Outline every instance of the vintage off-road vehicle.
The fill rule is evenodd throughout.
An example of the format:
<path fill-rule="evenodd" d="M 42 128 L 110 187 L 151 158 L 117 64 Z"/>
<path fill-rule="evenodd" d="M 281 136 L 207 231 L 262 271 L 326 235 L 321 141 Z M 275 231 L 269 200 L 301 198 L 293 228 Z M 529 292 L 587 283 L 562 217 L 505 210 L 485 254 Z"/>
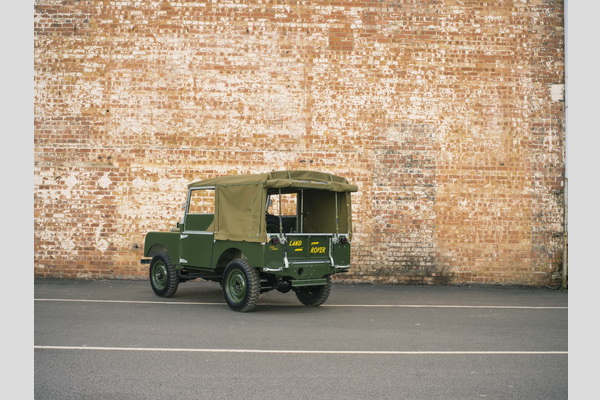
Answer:
<path fill-rule="evenodd" d="M 145 238 L 143 263 L 149 263 L 149 276 L 152 289 L 158 296 L 169 297 L 174 295 L 180 282 L 198 278 L 221 283 L 226 303 L 235 311 L 250 311 L 257 305 L 260 294 L 274 289 L 284 293 L 293 290 L 300 302 L 307 306 L 319 306 L 327 300 L 331 289 L 331 275 L 348 271 L 350 264 L 350 244 L 352 232 L 351 211 L 351 192 L 357 191 L 357 187 L 341 177 L 316 171 L 277 171 L 268 173 L 245 175 L 231 175 L 195 182 L 188 185 L 187 199 L 182 220 L 169 232 L 149 232 Z"/>

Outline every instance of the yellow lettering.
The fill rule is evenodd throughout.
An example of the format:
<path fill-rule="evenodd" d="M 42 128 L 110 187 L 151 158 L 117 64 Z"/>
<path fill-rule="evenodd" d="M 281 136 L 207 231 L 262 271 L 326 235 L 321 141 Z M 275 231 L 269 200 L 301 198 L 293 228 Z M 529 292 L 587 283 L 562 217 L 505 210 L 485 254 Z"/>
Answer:
<path fill-rule="evenodd" d="M 290 241 L 290 246 L 300 246 L 302 245 L 302 241 L 300 240 Z"/>
<path fill-rule="evenodd" d="M 310 253 L 325 253 L 326 249 L 326 247 L 311 247 Z"/>

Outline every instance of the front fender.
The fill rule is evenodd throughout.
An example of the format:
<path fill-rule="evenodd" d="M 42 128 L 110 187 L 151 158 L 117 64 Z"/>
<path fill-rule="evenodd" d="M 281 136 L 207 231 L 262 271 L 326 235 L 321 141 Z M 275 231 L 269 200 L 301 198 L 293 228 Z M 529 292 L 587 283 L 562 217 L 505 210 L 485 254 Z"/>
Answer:
<path fill-rule="evenodd" d="M 144 247 L 144 257 L 152 257 L 157 254 L 163 252 L 168 253 L 172 263 L 175 265 L 179 265 L 180 253 L 180 232 L 150 232 L 145 236 Z"/>

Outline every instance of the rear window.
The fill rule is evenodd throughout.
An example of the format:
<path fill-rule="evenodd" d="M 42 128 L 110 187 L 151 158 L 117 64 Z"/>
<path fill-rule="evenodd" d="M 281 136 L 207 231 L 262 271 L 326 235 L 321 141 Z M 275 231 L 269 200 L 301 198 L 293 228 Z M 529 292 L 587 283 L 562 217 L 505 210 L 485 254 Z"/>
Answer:
<path fill-rule="evenodd" d="M 296 216 L 298 208 L 298 193 L 282 193 L 281 196 L 278 194 L 269 194 L 267 202 L 267 212 L 272 215 L 291 216 Z"/>

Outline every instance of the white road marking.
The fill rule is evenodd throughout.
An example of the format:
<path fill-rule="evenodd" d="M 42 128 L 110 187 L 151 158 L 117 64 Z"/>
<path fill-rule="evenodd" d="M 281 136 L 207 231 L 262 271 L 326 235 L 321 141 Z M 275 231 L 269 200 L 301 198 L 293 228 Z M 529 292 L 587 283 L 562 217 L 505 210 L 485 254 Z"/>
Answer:
<path fill-rule="evenodd" d="M 107 351 L 127 351 L 150 352 L 172 352 L 205 353 L 243 353 L 276 354 L 303 354 L 308 355 L 312 354 L 355 355 L 567 355 L 568 351 L 370 351 L 316 350 L 289 350 L 243 349 L 228 349 L 170 348 L 148 348 L 126 347 L 103 347 L 81 346 L 38 346 L 33 349 L 48 350 L 84 350 Z"/>
<path fill-rule="evenodd" d="M 34 299 L 35 301 L 50 302 L 71 302 L 94 303 L 112 303 L 135 304 L 157 304 L 180 305 L 226 305 L 226 303 L 204 302 L 183 302 L 175 301 L 177 302 L 159 301 L 138 301 L 116 300 L 100 300 L 78 299 L 47 299 L 42 298 L 38 299 Z"/>
<path fill-rule="evenodd" d="M 395 305 L 391 304 L 327 304 L 320 307 L 376 308 L 446 308 L 479 309 L 568 309 L 568 307 L 560 306 L 495 306 L 459 305 L 405 305 L 399 304 Z M 135 304 L 157 304 L 180 305 L 211 305 L 226 306 L 226 303 L 207 302 L 159 301 L 138 301 L 116 300 L 100 300 L 78 299 L 52 299 L 41 298 L 33 300 L 44 302 L 71 302 L 94 303 L 112 303 Z M 258 306 L 281 306 L 288 307 L 292 306 L 305 307 L 300 304 L 289 304 L 261 303 L 259 302 Z"/>
<path fill-rule="evenodd" d="M 322 305 L 322 307 L 362 307 L 367 308 L 371 307 L 376 308 L 395 308 L 393 307 L 402 308 L 457 308 L 480 309 L 566 309 L 569 307 L 539 306 L 485 306 L 463 305 L 465 306 L 457 305 Z"/>

